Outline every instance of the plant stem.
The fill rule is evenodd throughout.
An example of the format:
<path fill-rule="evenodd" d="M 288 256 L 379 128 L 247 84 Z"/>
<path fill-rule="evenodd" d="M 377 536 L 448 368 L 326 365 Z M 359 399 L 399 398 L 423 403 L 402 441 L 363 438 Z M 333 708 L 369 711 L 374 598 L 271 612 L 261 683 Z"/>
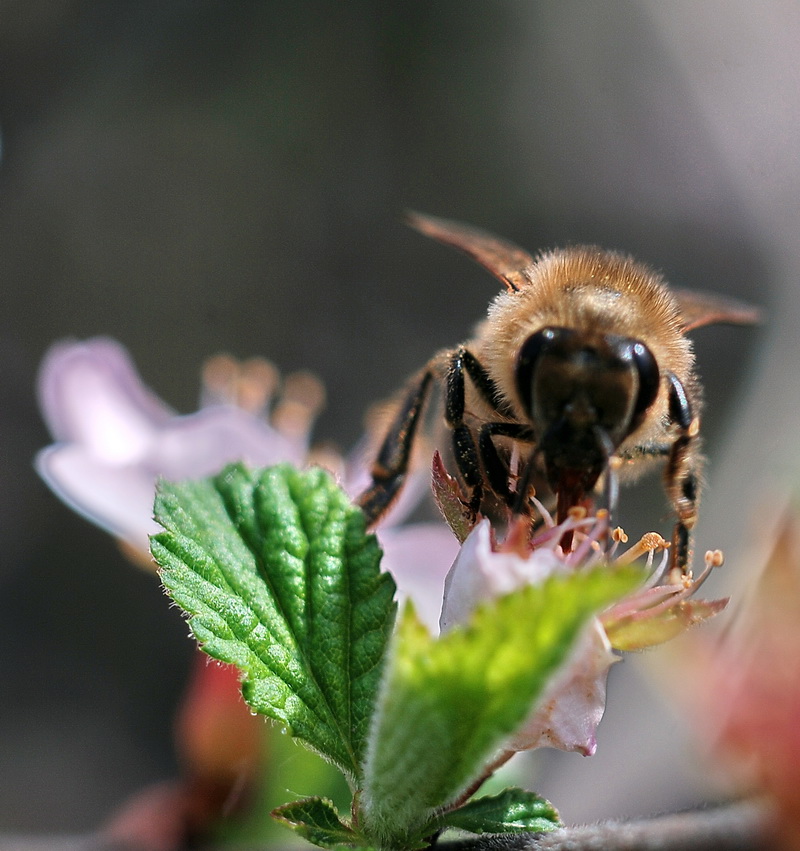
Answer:
<path fill-rule="evenodd" d="M 761 802 L 743 801 L 725 806 L 626 822 L 606 822 L 591 826 L 569 827 L 546 834 L 516 834 L 494 835 L 438 845 L 441 851 L 543 851 L 673 851 L 774 851 L 776 844 L 774 826 L 769 809 Z"/>
<path fill-rule="evenodd" d="M 517 751 L 502 751 L 495 760 L 487 765 L 482 775 L 467 788 L 452 804 L 445 808 L 445 812 L 457 809 L 473 796 L 478 790 L 494 773 L 514 756 Z"/>

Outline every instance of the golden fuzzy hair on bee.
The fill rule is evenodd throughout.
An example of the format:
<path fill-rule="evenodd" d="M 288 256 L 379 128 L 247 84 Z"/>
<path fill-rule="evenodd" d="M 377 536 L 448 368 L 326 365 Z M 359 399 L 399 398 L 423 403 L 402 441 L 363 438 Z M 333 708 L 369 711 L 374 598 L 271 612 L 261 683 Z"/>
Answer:
<path fill-rule="evenodd" d="M 479 325 L 475 342 L 476 355 L 482 357 L 503 395 L 514 407 L 518 407 L 515 390 L 515 356 L 525 339 L 540 329 L 549 326 L 570 327 L 588 335 L 611 334 L 646 340 L 657 362 L 670 364 L 671 371 L 683 382 L 690 382 L 694 360 L 690 341 L 684 335 L 679 306 L 660 275 L 649 267 L 627 255 L 590 246 L 576 246 L 542 253 L 534 263 L 525 268 L 525 283 L 516 290 L 507 290 L 497 295 L 489 307 L 488 319 Z M 667 403 L 661 398 L 659 407 Z"/>

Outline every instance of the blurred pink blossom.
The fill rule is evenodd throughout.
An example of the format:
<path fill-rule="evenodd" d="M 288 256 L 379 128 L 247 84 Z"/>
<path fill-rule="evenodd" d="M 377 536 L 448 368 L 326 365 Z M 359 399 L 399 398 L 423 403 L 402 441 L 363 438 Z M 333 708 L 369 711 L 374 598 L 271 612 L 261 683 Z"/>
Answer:
<path fill-rule="evenodd" d="M 113 339 L 96 338 L 81 342 L 62 342 L 52 346 L 41 366 L 38 387 L 41 410 L 56 442 L 37 454 L 36 468 L 47 484 L 71 508 L 124 542 L 139 561 L 148 558 L 148 535 L 159 530 L 152 518 L 155 480 L 160 476 L 174 480 L 211 476 L 229 462 L 240 460 L 256 468 L 287 461 L 298 466 L 318 460 L 338 470 L 344 487 L 355 496 L 367 481 L 367 471 L 359 452 L 347 463 L 333 453 L 311 453 L 310 432 L 324 397 L 319 382 L 303 372 L 289 376 L 281 383 L 276 369 L 266 361 L 256 359 L 240 365 L 225 355 L 212 359 L 206 366 L 201 396 L 204 406 L 194 414 L 179 416 L 144 385 L 126 350 Z M 402 598 L 411 593 L 425 622 L 434 625 L 439 611 L 444 575 L 459 546 L 444 524 L 420 523 L 401 525 L 427 488 L 428 471 L 419 471 L 377 531 L 385 554 L 383 567 L 395 576 Z"/>
<path fill-rule="evenodd" d="M 291 439 L 275 430 L 269 423 L 233 405 L 217 405 L 180 417 L 144 386 L 126 350 L 112 339 L 96 338 L 82 343 L 62 342 L 50 348 L 41 367 L 38 386 L 41 410 L 56 443 L 37 454 L 36 468 L 50 488 L 71 508 L 134 548 L 148 551 L 148 535 L 159 530 L 152 518 L 155 479 L 160 475 L 170 479 L 198 478 L 218 471 L 225 463 L 240 459 L 258 467 L 284 461 L 300 463 L 308 447 L 303 439 Z"/>
<path fill-rule="evenodd" d="M 724 632 L 707 636 L 688 653 L 680 653 L 666 672 L 685 713 L 694 719 L 698 747 L 706 751 L 723 771 L 724 781 L 738 794 L 758 795 L 772 807 L 774 835 L 764 848 L 800 850 L 800 657 L 800 518 L 794 501 L 780 507 L 775 499 L 771 507 L 779 517 L 770 537 L 752 552 L 763 564 Z"/>
<path fill-rule="evenodd" d="M 120 540 L 133 561 L 155 568 L 149 554 L 149 534 L 159 530 L 152 518 L 156 478 L 177 480 L 212 475 L 229 462 L 240 460 L 255 468 L 285 462 L 297 465 L 318 462 L 337 472 L 346 489 L 355 496 L 369 479 L 360 451 L 348 463 L 335 452 L 311 451 L 309 434 L 325 397 L 320 383 L 307 373 L 296 373 L 281 380 L 276 368 L 259 358 L 240 364 L 227 356 L 216 356 L 204 366 L 200 411 L 180 417 L 145 386 L 126 350 L 113 339 L 96 338 L 83 342 L 60 342 L 51 348 L 41 366 L 38 387 L 41 410 L 56 442 L 37 454 L 36 468 L 47 484 L 67 505 Z M 215 819 L 250 791 L 263 735 L 263 720 L 252 716 L 241 698 L 237 670 L 209 663 L 200 653 L 177 719 L 177 743 L 184 762 L 182 780 L 146 789 L 124 804 L 104 828 L 105 837 L 163 851 L 184 846 L 187 837 L 201 835 Z M 418 523 L 400 526 L 424 493 L 427 473 L 416 474 L 378 531 L 385 555 L 382 566 L 394 575 L 401 599 L 412 594 L 425 621 L 434 626 L 440 605 L 444 575 L 459 546 L 445 524 Z"/>

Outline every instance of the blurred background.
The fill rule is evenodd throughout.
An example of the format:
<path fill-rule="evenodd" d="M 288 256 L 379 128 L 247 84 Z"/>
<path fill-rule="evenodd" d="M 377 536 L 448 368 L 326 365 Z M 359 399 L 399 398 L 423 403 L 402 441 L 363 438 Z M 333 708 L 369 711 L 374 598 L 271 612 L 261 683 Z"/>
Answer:
<path fill-rule="evenodd" d="M 30 462 L 49 439 L 34 400 L 37 366 L 51 342 L 68 337 L 113 336 L 128 347 L 149 386 L 182 413 L 196 408 L 201 363 L 211 354 L 264 355 L 286 370 L 308 367 L 324 379 L 330 398 L 315 435 L 348 448 L 359 438 L 366 406 L 390 392 L 437 349 L 465 338 L 499 286 L 486 272 L 407 229 L 399 221 L 407 207 L 474 223 L 535 250 L 582 241 L 625 250 L 657 267 L 676 285 L 719 291 L 766 306 L 770 320 L 762 329 L 708 328 L 695 334 L 707 402 L 704 425 L 710 462 L 698 547 L 723 546 L 730 558 L 730 584 L 772 477 L 795 474 L 800 251 L 800 9 L 795 2 L 608 0 L 385 2 L 378 0 L 270 2 L 266 0 L 0 0 L 0 484 L 0 833 L 88 831 L 135 789 L 176 773 L 169 726 L 193 656 L 184 625 L 151 576 L 130 566 L 109 537 L 63 507 L 36 476 Z M 631 657 L 612 672 L 609 707 L 593 759 L 547 752 L 521 762 L 539 791 L 553 799 L 568 822 L 662 811 L 714 797 L 686 726 L 646 674 L 647 661 Z M 631 532 L 670 525 L 658 477 L 622 498 L 623 521 Z"/>

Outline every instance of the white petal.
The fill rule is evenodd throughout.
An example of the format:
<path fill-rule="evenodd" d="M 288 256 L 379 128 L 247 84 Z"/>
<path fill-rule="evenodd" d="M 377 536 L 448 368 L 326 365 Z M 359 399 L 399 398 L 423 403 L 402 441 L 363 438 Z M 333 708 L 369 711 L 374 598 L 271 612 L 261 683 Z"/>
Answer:
<path fill-rule="evenodd" d="M 585 632 L 562 671 L 549 686 L 530 717 L 507 745 L 507 749 L 516 751 L 544 747 L 549 747 L 591 755 L 596 749 L 596 731 L 605 710 L 606 688 L 608 669 L 617 660 L 599 623 L 596 619 Z"/>
<path fill-rule="evenodd" d="M 131 463 L 142 457 L 150 447 L 154 431 L 174 414 L 144 386 L 125 349 L 113 340 L 97 338 L 83 343 L 62 343 L 52 347 L 46 356 L 40 371 L 38 386 L 40 404 L 49 428 L 57 440 L 81 443 L 94 455 L 113 464 Z"/>
<path fill-rule="evenodd" d="M 443 631 L 457 624 L 465 622 L 480 603 L 509 593 L 526 585 L 538 584 L 551 575 L 567 569 L 563 561 L 549 549 L 537 549 L 526 559 L 514 553 L 498 553 L 491 550 L 491 528 L 488 520 L 483 520 L 474 528 L 465 541 L 446 578 L 440 625 Z"/>
<path fill-rule="evenodd" d="M 457 624 L 465 622 L 480 601 L 487 598 L 489 593 L 489 581 L 485 571 L 481 569 L 482 560 L 486 558 L 486 552 L 490 550 L 490 526 L 488 521 L 484 520 L 475 527 L 464 542 L 446 577 L 440 619 L 440 628 L 443 632 Z"/>

